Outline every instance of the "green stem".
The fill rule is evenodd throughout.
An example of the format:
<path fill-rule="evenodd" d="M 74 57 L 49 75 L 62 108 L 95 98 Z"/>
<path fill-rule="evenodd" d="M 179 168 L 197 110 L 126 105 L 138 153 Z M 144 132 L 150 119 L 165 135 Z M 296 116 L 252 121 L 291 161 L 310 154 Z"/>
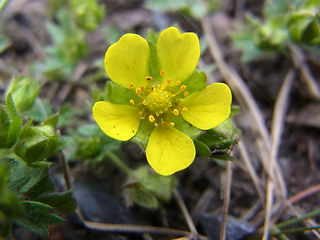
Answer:
<path fill-rule="evenodd" d="M 110 151 L 107 151 L 105 154 L 106 158 L 107 157 L 118 167 L 125 173 L 128 175 L 130 174 L 132 170 L 125 164 L 123 162 L 117 155 Z"/>
<path fill-rule="evenodd" d="M 302 216 L 285 221 L 280 223 L 276 225 L 279 229 L 292 225 L 296 223 L 298 223 L 304 220 L 305 219 L 314 217 L 320 214 L 320 209 L 317 209 Z"/>

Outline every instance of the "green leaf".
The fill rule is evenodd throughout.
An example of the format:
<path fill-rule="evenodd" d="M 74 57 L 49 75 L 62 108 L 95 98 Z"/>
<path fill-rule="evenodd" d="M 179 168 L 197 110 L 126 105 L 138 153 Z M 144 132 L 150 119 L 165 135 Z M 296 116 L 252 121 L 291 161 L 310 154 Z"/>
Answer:
<path fill-rule="evenodd" d="M 10 126 L 10 121 L 9 117 L 7 113 L 1 104 L 0 105 L 0 148 L 6 148 L 7 146 L 7 139 L 8 133 Z"/>
<path fill-rule="evenodd" d="M 195 141 L 194 139 L 194 143 L 196 150 L 197 155 L 202 156 L 209 156 L 211 155 L 211 151 L 209 147 L 204 143 L 203 142 L 196 139 Z"/>
<path fill-rule="evenodd" d="M 53 127 L 46 125 L 41 126 L 35 126 L 37 127 L 25 126 L 22 130 L 18 143 L 16 145 L 15 150 L 16 154 L 22 158 L 22 159 L 28 163 L 36 162 L 41 161 L 54 154 L 58 153 L 61 149 L 59 145 L 59 140 L 54 131 Z"/>
<path fill-rule="evenodd" d="M 56 126 L 58 122 L 59 118 L 59 113 L 55 113 L 57 114 L 54 114 L 50 116 L 46 119 L 43 121 L 42 125 L 47 125 L 53 127 L 51 128 L 56 128 Z"/>
<path fill-rule="evenodd" d="M 228 153 L 221 153 L 219 154 L 214 154 L 211 156 L 214 160 L 227 161 L 232 161 L 234 160 L 232 156 Z"/>
<path fill-rule="evenodd" d="M 59 212 L 63 213 L 68 214 L 72 213 L 75 209 L 76 207 L 76 202 L 72 195 L 72 192 L 70 191 L 66 192 L 58 193 L 50 193 L 40 196 L 37 200 L 41 202 L 49 205 L 56 208 Z"/>
<path fill-rule="evenodd" d="M 129 179 L 138 179 L 139 183 L 146 189 L 159 199 L 165 201 L 169 201 L 171 197 L 172 190 L 175 186 L 174 181 L 175 183 L 173 176 L 164 176 L 151 172 L 149 167 L 147 166 L 142 166 L 135 170 L 132 175 Z"/>
<path fill-rule="evenodd" d="M 156 85 L 156 83 L 159 84 L 160 82 L 160 71 L 159 67 L 157 54 L 156 49 L 156 45 L 149 41 L 148 42 L 148 43 L 150 51 L 150 56 L 148 64 L 149 69 L 149 74 L 152 78 L 154 80 L 152 80 Z"/>
<path fill-rule="evenodd" d="M 10 176 L 9 182 L 9 186 L 13 188 L 19 189 L 19 193 L 24 194 L 22 193 L 27 193 L 30 189 L 40 182 L 47 173 L 47 169 L 45 168 L 34 168 L 30 167 L 19 161 L 12 161 L 9 166 Z M 31 178 L 27 181 L 26 177 L 30 177 Z M 23 186 L 22 183 L 26 183 Z"/>
<path fill-rule="evenodd" d="M 15 223 L 25 228 L 42 236 L 44 236 L 48 235 L 48 230 L 46 224 L 51 224 L 49 225 L 57 224 L 63 221 L 63 219 L 56 215 L 51 213 L 50 212 L 52 208 L 48 205 L 43 204 L 43 203 L 31 201 L 24 201 L 22 202 L 26 212 L 26 214 L 23 218 L 19 219 L 15 219 Z"/>
<path fill-rule="evenodd" d="M 141 184 L 138 183 L 133 186 L 129 187 L 131 188 L 126 188 L 125 190 L 129 195 L 134 202 L 142 206 L 149 208 L 157 208 L 158 206 L 158 201 L 156 197 L 148 190 Z"/>
<path fill-rule="evenodd" d="M 10 181 L 8 185 L 8 189 L 12 190 L 10 191 L 20 192 L 23 187 L 30 181 L 31 177 L 32 176 L 24 176 L 26 177 L 22 177 L 18 179 Z"/>
<path fill-rule="evenodd" d="M 51 179 L 47 173 L 40 181 L 31 188 L 30 188 L 26 194 L 30 199 L 35 199 L 41 195 L 47 192 L 53 191 L 54 189 L 54 185 Z"/>
<path fill-rule="evenodd" d="M 130 141 L 140 144 L 144 149 L 146 149 L 148 141 L 152 132 L 155 127 L 154 124 L 150 123 L 149 121 L 145 119 L 140 121 L 140 125 L 137 133 Z"/>
<path fill-rule="evenodd" d="M 135 91 L 123 87 L 115 83 L 116 82 L 109 81 L 107 84 L 105 89 L 106 89 L 108 100 L 112 103 L 119 104 L 130 105 L 129 101 L 132 99 L 136 102 L 140 101 L 139 100 L 139 98 Z"/>
<path fill-rule="evenodd" d="M 35 99 L 38 95 L 40 88 L 39 83 L 36 81 L 25 77 L 21 75 L 22 76 L 15 77 L 12 79 L 10 84 L 7 90 L 7 94 L 11 94 L 13 101 L 15 104 L 16 110 L 19 112 L 23 112 L 29 109 L 30 109 L 33 104 Z"/>
<path fill-rule="evenodd" d="M 195 139 L 201 132 L 201 130 L 195 127 L 189 123 L 187 122 L 179 115 L 180 116 L 175 117 L 174 120 L 175 125 L 174 127 L 179 130 L 188 135 L 191 139 Z"/>
<path fill-rule="evenodd" d="M 214 129 L 211 129 L 204 132 L 204 133 L 199 136 L 197 140 L 198 140 L 207 145 L 211 151 L 216 150 L 224 150 L 228 149 L 233 145 L 237 143 L 237 140 L 233 139 L 229 139 L 227 136 L 220 132 Z"/>
<path fill-rule="evenodd" d="M 7 147 L 9 148 L 13 146 L 17 141 L 20 133 L 21 131 L 22 125 L 22 121 L 20 116 L 18 114 L 11 122 L 10 127 L 8 132 L 7 141 Z"/>
<path fill-rule="evenodd" d="M 206 87 L 207 83 L 207 78 L 205 72 L 201 72 L 196 69 L 190 76 L 188 79 L 183 82 L 183 84 L 187 86 L 187 90 L 189 93 L 190 94 L 194 92 L 200 91 Z"/>
<path fill-rule="evenodd" d="M 5 98 L 7 108 L 8 112 L 9 115 L 11 119 L 14 119 L 17 115 L 17 111 L 14 103 L 11 94 L 7 94 Z"/>
<path fill-rule="evenodd" d="M 317 20 L 315 16 L 312 21 L 308 24 L 302 33 L 302 37 L 301 38 L 302 42 L 309 44 L 316 44 L 320 43 L 320 21 Z"/>

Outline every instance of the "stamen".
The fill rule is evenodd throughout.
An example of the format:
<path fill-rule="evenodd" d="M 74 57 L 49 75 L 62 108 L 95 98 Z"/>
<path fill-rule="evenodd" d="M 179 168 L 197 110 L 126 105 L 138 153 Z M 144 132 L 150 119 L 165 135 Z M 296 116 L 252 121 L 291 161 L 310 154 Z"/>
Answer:
<path fill-rule="evenodd" d="M 164 76 L 165 75 L 165 71 L 164 70 L 160 70 L 160 76 Z"/>
<path fill-rule="evenodd" d="M 173 112 L 174 115 L 177 116 L 179 115 L 179 110 L 178 109 L 174 109 Z"/>
<path fill-rule="evenodd" d="M 134 88 L 134 84 L 130 83 L 129 86 L 130 89 L 133 89 Z"/>
<path fill-rule="evenodd" d="M 136 88 L 136 93 L 139 94 L 141 93 L 141 88 Z"/>
<path fill-rule="evenodd" d="M 172 80 L 170 79 L 168 79 L 167 82 L 169 84 L 171 84 Z"/>
<path fill-rule="evenodd" d="M 172 127 L 175 125 L 174 122 L 170 122 L 169 125 Z"/>
<path fill-rule="evenodd" d="M 184 97 L 187 97 L 189 94 L 189 92 L 187 91 L 184 92 Z"/>
<path fill-rule="evenodd" d="M 164 128 L 166 126 L 166 122 L 161 122 L 161 124 Z"/>
<path fill-rule="evenodd" d="M 129 101 L 131 105 L 134 105 L 135 104 L 134 100 L 130 99 L 132 100 Z"/>
<path fill-rule="evenodd" d="M 140 112 L 138 113 L 141 118 L 143 116 L 143 112 L 142 111 L 138 111 Z"/>
<path fill-rule="evenodd" d="M 186 85 L 182 85 L 180 88 L 181 93 L 182 92 L 186 90 Z"/>
<path fill-rule="evenodd" d="M 153 115 L 149 115 L 149 120 L 151 123 L 155 122 L 155 119 Z"/>
<path fill-rule="evenodd" d="M 181 83 L 182 82 L 178 80 L 176 83 L 176 84 L 178 87 Z"/>
<path fill-rule="evenodd" d="M 188 111 L 188 108 L 187 107 L 183 107 L 182 110 L 184 112 Z"/>
<path fill-rule="evenodd" d="M 152 77 L 148 76 L 146 78 L 147 81 L 151 81 L 152 79 Z"/>
<path fill-rule="evenodd" d="M 145 88 L 145 86 L 140 86 L 141 90 L 144 90 Z"/>

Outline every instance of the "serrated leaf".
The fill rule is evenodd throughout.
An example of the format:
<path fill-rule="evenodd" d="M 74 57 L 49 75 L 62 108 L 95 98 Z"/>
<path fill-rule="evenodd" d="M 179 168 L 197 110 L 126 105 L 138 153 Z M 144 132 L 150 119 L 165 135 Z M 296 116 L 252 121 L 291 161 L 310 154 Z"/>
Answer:
<path fill-rule="evenodd" d="M 15 223 L 25 228 L 42 236 L 48 235 L 48 230 L 46 224 L 51 224 L 49 225 L 57 224 L 63 221 L 63 219 L 56 215 L 50 212 L 52 208 L 49 206 L 39 202 L 29 201 L 24 201 L 22 202 L 26 212 L 26 215 L 21 219 L 15 219 Z"/>
<path fill-rule="evenodd" d="M 55 193 L 49 193 L 41 196 L 36 200 L 38 200 L 43 203 L 45 203 L 51 206 L 56 208 L 59 212 L 68 214 L 72 213 L 75 209 L 76 207 L 76 203 L 75 199 L 74 199 L 71 191 L 67 191 L 69 192 Z"/>
<path fill-rule="evenodd" d="M 17 142 L 19 135 L 21 131 L 22 123 L 21 117 L 19 115 L 15 117 L 11 122 L 7 137 L 7 147 L 9 148 L 11 147 Z"/>

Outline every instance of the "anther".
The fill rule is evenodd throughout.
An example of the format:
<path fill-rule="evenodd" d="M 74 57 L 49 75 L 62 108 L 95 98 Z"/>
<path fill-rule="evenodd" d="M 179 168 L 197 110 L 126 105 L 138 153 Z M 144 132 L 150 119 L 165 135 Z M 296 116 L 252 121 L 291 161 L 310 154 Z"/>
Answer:
<path fill-rule="evenodd" d="M 189 92 L 187 91 L 184 92 L 184 97 L 187 97 L 189 94 Z"/>
<path fill-rule="evenodd" d="M 164 70 L 160 70 L 160 76 L 164 76 L 165 75 L 165 71 Z"/>
<path fill-rule="evenodd" d="M 178 109 L 174 109 L 173 112 L 174 115 L 177 116 L 179 115 L 179 113 Z"/>
<path fill-rule="evenodd" d="M 166 126 L 166 122 L 162 122 L 161 124 L 164 128 Z"/>
<path fill-rule="evenodd" d="M 142 111 L 138 111 L 140 112 L 138 113 L 141 118 L 143 116 L 143 112 Z"/>
<path fill-rule="evenodd" d="M 186 90 L 186 85 L 182 85 L 180 88 L 181 93 L 182 92 Z"/>
<path fill-rule="evenodd" d="M 145 86 L 140 86 L 141 90 L 144 90 L 145 88 Z"/>
<path fill-rule="evenodd" d="M 184 112 L 188 111 L 188 108 L 187 107 L 183 107 L 182 110 Z"/>
<path fill-rule="evenodd" d="M 141 93 L 141 88 L 136 88 L 136 93 L 139 94 Z"/>
<path fill-rule="evenodd" d="M 181 83 L 182 82 L 178 80 L 176 83 L 176 84 L 178 87 Z"/>
<path fill-rule="evenodd" d="M 134 100 L 130 99 L 132 100 L 129 101 L 131 105 L 134 105 L 135 104 Z"/>
<path fill-rule="evenodd" d="M 146 78 L 147 81 L 151 81 L 152 79 L 152 77 L 148 76 Z"/>
<path fill-rule="evenodd" d="M 169 125 L 172 127 L 175 125 L 174 122 L 170 122 Z"/>
<path fill-rule="evenodd" d="M 153 115 L 149 115 L 149 120 L 151 123 L 155 122 L 155 119 Z"/>
<path fill-rule="evenodd" d="M 130 83 L 129 86 L 129 88 L 133 89 L 134 88 L 134 84 Z"/>
<path fill-rule="evenodd" d="M 171 84 L 172 80 L 170 79 L 168 79 L 167 82 L 169 84 Z"/>

